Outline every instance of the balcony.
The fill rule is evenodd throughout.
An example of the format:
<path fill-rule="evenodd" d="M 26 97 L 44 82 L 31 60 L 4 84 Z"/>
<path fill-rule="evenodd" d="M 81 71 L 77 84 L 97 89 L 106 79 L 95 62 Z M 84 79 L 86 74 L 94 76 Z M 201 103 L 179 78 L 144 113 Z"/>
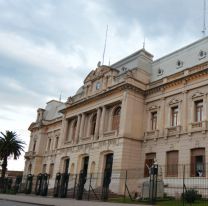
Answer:
<path fill-rule="evenodd" d="M 118 135 L 118 131 L 116 130 L 111 130 L 113 131 L 108 131 L 104 132 L 103 137 L 106 138 L 114 137 Z"/>
<path fill-rule="evenodd" d="M 154 139 L 158 138 L 159 134 L 159 130 L 149 130 L 151 131 L 146 131 L 145 134 L 145 139 Z"/>
<path fill-rule="evenodd" d="M 192 132 L 198 131 L 202 131 L 202 133 L 206 133 L 204 132 L 208 129 L 207 122 L 208 121 L 201 121 L 199 122 L 194 122 L 189 124 L 189 131 Z"/>
<path fill-rule="evenodd" d="M 181 131 L 181 126 L 179 125 L 177 126 L 173 126 L 165 128 L 165 137 L 170 136 L 176 135 L 178 138 Z"/>
<path fill-rule="evenodd" d="M 29 152 L 25 152 L 25 158 L 28 159 L 33 158 L 36 154 L 36 152 L 34 151 L 27 151 Z"/>

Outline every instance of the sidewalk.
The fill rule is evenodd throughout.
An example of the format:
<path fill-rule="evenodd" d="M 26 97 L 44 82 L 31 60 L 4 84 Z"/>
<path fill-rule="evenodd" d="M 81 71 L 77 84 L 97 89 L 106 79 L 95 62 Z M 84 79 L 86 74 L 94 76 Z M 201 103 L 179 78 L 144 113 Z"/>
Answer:
<path fill-rule="evenodd" d="M 0 194 L 0 201 L 1 199 L 5 200 L 9 200 L 19 202 L 27 203 L 31 203 L 38 204 L 44 206 L 132 206 L 132 204 L 114 203 L 103 202 L 91 201 L 80 201 L 72 199 L 67 198 L 63 199 L 57 198 L 48 197 L 44 197 L 29 195 L 18 195 L 20 194 L 14 195 Z M 141 204 L 140 206 L 142 206 Z"/>

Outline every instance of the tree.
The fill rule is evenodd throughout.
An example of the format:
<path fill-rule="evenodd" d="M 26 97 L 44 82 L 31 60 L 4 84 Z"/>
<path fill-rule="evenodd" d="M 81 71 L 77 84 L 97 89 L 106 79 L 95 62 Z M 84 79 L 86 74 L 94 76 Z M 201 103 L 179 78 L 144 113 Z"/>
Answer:
<path fill-rule="evenodd" d="M 15 160 L 18 159 L 21 154 L 21 152 L 24 152 L 24 148 L 25 142 L 24 142 L 21 140 L 19 140 L 17 135 L 16 132 L 10 131 L 6 131 L 5 134 L 1 132 L 0 135 L 0 160 L 2 160 L 2 172 L 1 177 L 3 178 L 5 177 L 6 169 L 7 171 L 8 158 L 12 156 Z"/>

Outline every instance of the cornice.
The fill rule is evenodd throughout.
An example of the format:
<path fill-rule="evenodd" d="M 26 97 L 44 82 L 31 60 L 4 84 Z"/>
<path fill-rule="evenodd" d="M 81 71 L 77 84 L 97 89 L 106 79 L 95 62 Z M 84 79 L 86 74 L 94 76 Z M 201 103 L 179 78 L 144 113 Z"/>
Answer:
<path fill-rule="evenodd" d="M 30 131 L 34 130 L 35 129 L 40 129 L 46 126 L 50 125 L 55 124 L 62 121 L 62 117 L 58 118 L 57 118 L 53 120 L 43 120 L 39 122 L 35 122 L 31 123 L 31 124 L 28 129 Z"/>
<path fill-rule="evenodd" d="M 118 84 L 113 86 L 110 88 L 98 94 L 96 94 L 87 98 L 83 98 L 78 101 L 74 103 L 72 103 L 65 108 L 61 110 L 60 111 L 60 112 L 65 113 L 68 109 L 72 108 L 85 104 L 89 103 L 96 100 L 101 99 L 104 97 L 111 95 L 116 92 L 118 91 L 127 90 L 131 90 L 137 93 L 144 95 L 144 90 L 143 90 L 132 84 L 128 82 L 122 82 Z"/>
<path fill-rule="evenodd" d="M 161 92 L 168 88 L 175 86 L 179 84 L 187 84 L 188 81 L 202 76 L 208 74 L 208 62 L 187 69 L 182 72 L 179 72 L 173 75 L 166 77 L 161 80 L 154 82 L 150 83 L 153 85 L 155 84 L 156 85 L 152 87 L 154 88 L 148 88 L 145 92 L 145 96 L 161 91 Z M 168 79 L 173 79 L 169 81 L 168 80 Z"/>

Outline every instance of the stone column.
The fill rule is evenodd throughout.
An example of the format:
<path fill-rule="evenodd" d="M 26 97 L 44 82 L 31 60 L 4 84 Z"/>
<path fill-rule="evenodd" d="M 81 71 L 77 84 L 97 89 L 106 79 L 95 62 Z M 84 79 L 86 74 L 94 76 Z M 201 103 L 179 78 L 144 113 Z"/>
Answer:
<path fill-rule="evenodd" d="M 80 139 L 84 137 L 84 125 L 85 119 L 85 115 L 83 112 L 81 115 L 81 121 L 80 128 L 79 137 Z"/>
<path fill-rule="evenodd" d="M 208 101 L 207 100 L 207 94 L 205 94 L 203 100 L 203 108 L 204 106 L 203 119 L 201 120 L 206 121 L 207 119 L 207 113 L 208 115 L 207 105 Z"/>
<path fill-rule="evenodd" d="M 99 137 L 102 138 L 103 138 L 104 129 L 105 119 L 106 108 L 104 105 L 102 108 L 102 113 L 100 122 Z"/>
<path fill-rule="evenodd" d="M 165 102 L 165 98 L 161 98 L 160 109 L 160 119 L 158 119 L 158 124 L 159 122 L 158 128 L 159 126 L 158 130 L 159 128 L 159 136 L 163 136 L 165 133 L 165 129 L 167 126 L 165 119 L 166 111 L 164 110 L 166 110 L 165 106 L 166 108 Z"/>
<path fill-rule="evenodd" d="M 63 118 L 62 117 L 63 126 L 61 130 L 62 135 L 63 137 L 62 141 L 63 143 L 67 141 L 68 137 L 69 133 L 68 135 L 68 125 L 69 127 L 68 123 L 69 125 L 68 119 L 65 118 L 65 114 Z"/>
<path fill-rule="evenodd" d="M 81 115 L 78 115 L 77 125 L 75 137 L 75 143 L 78 143 L 79 139 L 79 132 L 81 120 Z"/>
<path fill-rule="evenodd" d="M 94 138 L 96 141 L 99 137 L 99 130 L 100 122 L 101 108 L 98 108 L 97 111 L 96 123 L 95 130 Z"/>
<path fill-rule="evenodd" d="M 125 136 L 126 129 L 125 125 L 126 127 L 126 123 L 127 109 L 127 102 L 128 94 L 126 90 L 123 95 L 122 103 L 121 105 L 121 109 L 120 124 L 119 135 L 123 137 Z"/>
<path fill-rule="evenodd" d="M 182 130 L 185 132 L 186 132 L 188 127 L 188 123 L 187 119 L 188 121 L 187 117 L 188 119 L 187 112 L 187 107 L 188 109 L 187 100 L 187 91 L 184 91 L 183 94 L 183 100 L 182 105 L 183 105 L 181 109 L 182 109 L 182 113 L 179 109 L 180 114 L 182 114 L 181 117 L 182 115 L 181 119 L 182 117 L 182 128 L 183 126 Z"/>

